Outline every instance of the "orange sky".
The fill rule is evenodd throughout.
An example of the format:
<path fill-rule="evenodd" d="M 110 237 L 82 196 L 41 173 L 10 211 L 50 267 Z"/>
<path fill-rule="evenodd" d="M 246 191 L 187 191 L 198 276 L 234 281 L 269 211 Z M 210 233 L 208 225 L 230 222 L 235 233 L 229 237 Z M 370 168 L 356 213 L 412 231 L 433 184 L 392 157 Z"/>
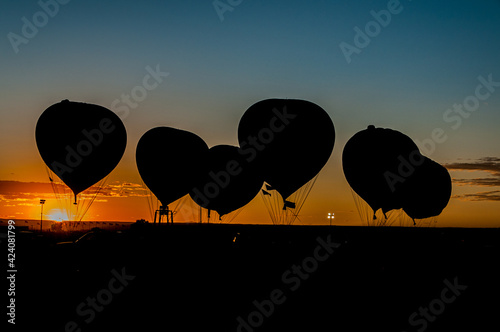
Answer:
<path fill-rule="evenodd" d="M 453 178 L 453 195 L 449 204 L 440 217 L 427 221 L 431 222 L 438 221 L 435 225 L 446 227 L 500 227 L 499 218 L 500 192 L 490 189 L 498 184 L 500 177 L 498 171 L 500 164 L 498 159 L 490 159 L 462 162 L 447 165 Z M 90 189 L 79 195 L 78 216 L 82 215 L 82 209 L 88 205 L 89 200 L 95 196 L 95 200 L 82 220 L 87 221 L 104 221 L 108 220 L 132 222 L 139 219 L 152 220 L 153 208 L 157 202 L 136 174 L 134 182 L 119 181 L 113 171 L 97 196 L 93 195 Z M 41 210 L 40 199 L 46 199 L 43 216 L 45 220 L 66 220 L 68 208 L 76 215 L 72 195 L 64 185 L 55 186 L 56 195 L 49 181 L 29 182 L 0 180 L 0 219 L 39 219 Z M 339 170 L 331 165 L 323 170 L 303 207 L 295 224 L 325 224 L 348 225 L 365 225 L 361 220 L 350 189 L 345 179 L 337 180 L 327 186 L 320 180 Z M 259 194 L 253 201 L 236 214 L 233 220 L 234 212 L 223 220 L 242 223 L 272 223 L 262 199 Z M 169 206 L 176 209 L 175 221 L 183 222 L 199 221 L 199 207 L 187 196 Z M 407 225 L 411 225 L 410 220 L 406 218 L 395 219 L 394 225 L 398 225 L 400 219 Z M 33 173 L 38 174 L 45 166 L 39 165 Z M 327 218 L 327 213 L 335 213 L 335 219 L 331 220 Z M 217 216 L 213 212 L 211 222 L 217 222 Z M 202 219 L 206 222 L 206 211 L 204 210 Z"/>

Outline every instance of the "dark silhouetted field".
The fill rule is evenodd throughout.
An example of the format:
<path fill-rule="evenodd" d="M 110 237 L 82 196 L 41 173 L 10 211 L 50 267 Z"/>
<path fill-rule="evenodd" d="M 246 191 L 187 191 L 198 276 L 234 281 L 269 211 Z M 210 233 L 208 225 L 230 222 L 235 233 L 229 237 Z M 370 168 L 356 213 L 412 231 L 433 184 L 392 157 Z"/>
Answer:
<path fill-rule="evenodd" d="M 17 244 L 18 279 L 17 284 L 17 327 L 32 328 L 42 331 L 157 331 L 418 331 L 492 331 L 498 328 L 497 314 L 500 308 L 499 229 L 447 229 L 351 227 L 230 225 L 192 224 L 157 225 L 145 224 L 121 232 L 97 231 L 76 244 L 55 244 L 63 239 L 19 234 Z M 328 242 L 341 244 L 338 248 L 325 246 Z"/>

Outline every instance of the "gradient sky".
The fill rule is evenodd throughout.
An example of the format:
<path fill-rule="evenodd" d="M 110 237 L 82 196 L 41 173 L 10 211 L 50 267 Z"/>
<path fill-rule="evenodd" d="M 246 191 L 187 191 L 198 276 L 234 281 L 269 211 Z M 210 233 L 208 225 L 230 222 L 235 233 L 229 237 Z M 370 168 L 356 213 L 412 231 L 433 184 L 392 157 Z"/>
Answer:
<path fill-rule="evenodd" d="M 43 9 L 37 1 L 11 1 L 2 3 L 0 14 L 0 75 L 0 218 L 38 218 L 40 211 L 38 198 L 48 198 L 47 211 L 58 209 L 48 189 L 40 189 L 48 180 L 45 167 L 36 148 L 34 130 L 38 117 L 50 105 L 64 99 L 98 104 L 110 108 L 113 102 L 142 83 L 148 66 L 170 74 L 122 118 L 128 132 L 128 145 L 124 157 L 106 182 L 120 189 L 119 194 L 100 197 L 89 212 L 87 218 L 132 221 L 150 216 L 135 163 L 135 148 L 141 135 L 152 127 L 165 125 L 195 132 L 211 146 L 219 144 L 237 144 L 237 124 L 244 111 L 255 102 L 271 97 L 304 99 L 317 103 L 329 113 L 335 125 L 337 134 L 333 155 L 323 170 L 300 215 L 300 224 L 327 224 L 327 212 L 334 212 L 339 225 L 361 224 L 350 189 L 343 175 L 340 160 L 345 141 L 369 124 L 399 130 L 416 140 L 422 150 L 435 128 L 441 128 L 446 136 L 427 156 L 448 167 L 453 178 L 453 197 L 437 223 L 442 226 L 500 226 L 500 87 L 495 87 L 473 112 L 452 121 L 443 118 L 447 111 L 474 94 L 481 77 L 500 83 L 500 1 L 400 1 L 367 1 L 354 3 L 346 1 L 270 1 L 244 0 L 219 16 L 213 1 L 85 1 L 71 0 L 51 16 L 37 13 Z M 348 62 L 340 46 L 345 43 L 355 46 L 356 26 L 362 30 L 375 18 L 370 13 L 388 9 L 388 5 L 398 9 L 387 25 L 372 33 L 369 43 L 353 54 Z M 238 217 L 238 222 L 270 223 L 265 208 L 258 196 Z M 40 27 L 36 33 L 25 28 L 24 33 L 32 33 L 16 49 L 11 42 L 13 33 L 23 38 L 23 26 L 37 18 Z M 26 182 L 39 182 L 29 191 Z"/>

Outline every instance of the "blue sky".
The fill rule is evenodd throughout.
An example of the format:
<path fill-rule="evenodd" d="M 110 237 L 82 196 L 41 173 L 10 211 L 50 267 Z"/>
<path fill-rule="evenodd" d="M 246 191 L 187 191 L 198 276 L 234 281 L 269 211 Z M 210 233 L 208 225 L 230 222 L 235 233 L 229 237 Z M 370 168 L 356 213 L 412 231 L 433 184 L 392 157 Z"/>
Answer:
<path fill-rule="evenodd" d="M 444 128 L 449 140 L 438 146 L 431 157 L 441 163 L 451 163 L 461 158 L 474 160 L 485 157 L 499 157 L 500 91 L 494 93 L 455 131 L 442 119 L 445 111 L 474 92 L 480 76 L 492 75 L 494 81 L 500 81 L 500 1 L 400 1 L 400 13 L 391 15 L 391 21 L 348 63 L 338 44 L 344 42 L 354 45 L 355 27 L 362 29 L 374 19 L 370 12 L 388 9 L 388 1 L 367 1 L 354 3 L 346 1 L 270 1 L 243 0 L 220 18 L 212 1 L 128 1 L 112 2 L 72 0 L 59 7 L 59 11 L 15 52 L 8 37 L 11 32 L 22 36 L 23 16 L 32 22 L 33 16 L 42 9 L 36 1 L 3 2 L 0 13 L 1 53 L 0 110 L 1 114 L 0 135 L 2 143 L 15 139 L 16 145 L 1 143 L 2 166 L 0 170 L 0 180 L 43 180 L 44 170 L 32 171 L 41 164 L 32 135 L 39 114 L 48 106 L 63 99 L 94 103 L 109 107 L 113 101 L 142 83 L 148 66 L 170 73 L 124 120 L 129 136 L 129 143 L 125 157 L 115 172 L 117 178 L 137 180 L 134 159 L 135 144 L 144 132 L 157 125 L 167 125 L 193 131 L 205 139 L 210 146 L 218 144 L 237 144 L 236 129 L 240 116 L 252 103 L 271 97 L 282 97 L 306 99 L 319 104 L 330 114 L 336 126 L 337 138 L 334 154 L 325 169 L 324 179 L 317 184 L 316 200 L 324 200 L 324 195 L 348 197 L 338 205 L 352 204 L 348 185 L 344 180 L 339 161 L 343 146 L 350 137 L 370 124 L 400 130 L 417 140 L 429 138 L 434 127 Z"/>

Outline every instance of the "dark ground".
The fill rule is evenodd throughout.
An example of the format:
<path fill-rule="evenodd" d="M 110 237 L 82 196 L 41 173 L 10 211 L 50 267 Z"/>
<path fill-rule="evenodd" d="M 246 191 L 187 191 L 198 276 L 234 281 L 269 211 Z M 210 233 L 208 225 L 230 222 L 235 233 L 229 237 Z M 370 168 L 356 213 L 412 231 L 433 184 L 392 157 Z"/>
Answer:
<path fill-rule="evenodd" d="M 221 225 L 193 224 L 156 225 L 145 224 L 120 233 L 102 231 L 76 245 L 55 245 L 62 238 L 18 234 L 16 248 L 17 275 L 16 286 L 16 329 L 24 331 L 182 331 L 463 331 L 498 331 L 500 324 L 497 318 L 500 311 L 500 229 L 454 229 L 424 228 Z M 320 241 L 340 243 L 336 249 L 321 247 Z M 432 306 L 427 314 L 418 311 Z M 98 298 L 92 308 L 92 298 Z M 414 312 L 413 322 L 408 321 Z"/>

